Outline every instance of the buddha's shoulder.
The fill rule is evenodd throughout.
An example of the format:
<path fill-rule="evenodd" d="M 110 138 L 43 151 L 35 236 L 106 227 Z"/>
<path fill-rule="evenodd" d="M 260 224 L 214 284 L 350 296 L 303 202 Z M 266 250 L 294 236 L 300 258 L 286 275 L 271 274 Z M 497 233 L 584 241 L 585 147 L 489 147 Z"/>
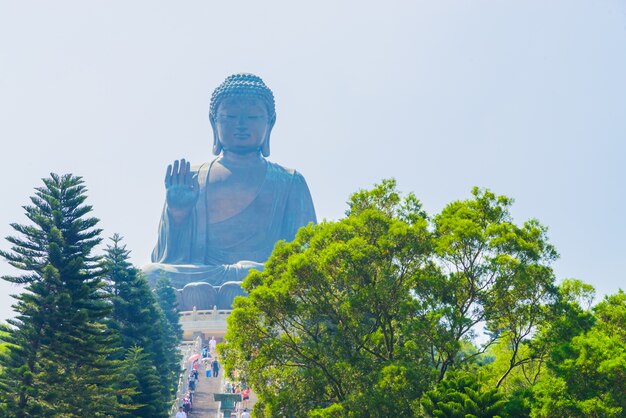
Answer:
<path fill-rule="evenodd" d="M 201 163 L 193 163 L 190 165 L 190 169 L 193 174 L 197 173 L 201 170 L 203 169 L 206 170 L 210 166 L 211 162 L 203 162 Z"/>
<path fill-rule="evenodd" d="M 278 176 L 297 179 L 303 179 L 303 176 L 299 172 L 292 168 L 285 167 L 279 164 L 272 162 L 268 161 L 268 167 L 272 174 Z"/>
<path fill-rule="evenodd" d="M 266 160 L 268 165 L 269 175 L 275 178 L 289 179 L 299 181 L 304 181 L 304 177 L 297 170 Z M 204 162 L 202 163 L 191 164 L 190 168 L 192 173 L 195 174 L 199 173 L 201 171 L 208 171 L 212 163 L 210 162 Z"/>

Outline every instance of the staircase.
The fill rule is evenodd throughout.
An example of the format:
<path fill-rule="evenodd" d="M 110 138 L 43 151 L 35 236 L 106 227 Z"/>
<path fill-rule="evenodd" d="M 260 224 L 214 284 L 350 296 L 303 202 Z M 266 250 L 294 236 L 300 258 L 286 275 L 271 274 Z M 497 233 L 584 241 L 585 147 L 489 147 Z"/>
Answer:
<path fill-rule="evenodd" d="M 218 393 L 222 391 L 222 372 L 220 369 L 220 376 L 216 378 L 206 378 L 202 367 L 201 366 L 197 386 L 193 400 L 193 408 L 188 418 L 199 418 L 201 417 L 214 418 L 218 417 L 219 403 L 214 401 L 213 394 Z"/>
<path fill-rule="evenodd" d="M 214 393 L 221 393 L 224 391 L 223 368 L 220 366 L 219 376 L 215 378 L 211 377 L 206 378 L 205 367 L 201 365 L 199 369 L 199 378 L 196 384 L 196 389 L 193 398 L 192 410 L 188 415 L 189 418 L 222 418 L 219 408 L 220 404 L 214 401 Z M 181 354 L 183 354 L 182 366 L 186 367 L 190 365 L 186 362 L 190 355 L 199 353 L 202 344 L 199 338 L 194 341 L 181 344 Z M 172 409 L 172 418 L 178 410 L 187 391 L 187 383 L 190 369 L 185 369 L 182 374 L 178 392 L 178 399 Z M 253 407 L 256 397 L 254 393 L 250 393 L 249 410 Z M 234 412 L 232 417 L 240 417 L 242 411 L 240 409 L 235 416 Z M 210 362 L 206 365 L 210 368 Z"/>

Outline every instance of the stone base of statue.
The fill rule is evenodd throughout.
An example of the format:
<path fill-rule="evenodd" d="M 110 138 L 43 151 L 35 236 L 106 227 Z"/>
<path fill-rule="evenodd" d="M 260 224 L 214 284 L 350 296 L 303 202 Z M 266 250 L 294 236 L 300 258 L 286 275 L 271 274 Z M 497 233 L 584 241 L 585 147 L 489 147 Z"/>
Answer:
<path fill-rule="evenodd" d="M 215 308 L 220 309 L 232 309 L 232 304 L 236 296 L 246 296 L 246 292 L 241 288 L 241 282 L 227 282 L 220 286 L 214 286 L 208 283 L 202 282 L 188 283 L 181 289 L 177 289 L 178 306 L 180 311 L 190 311 L 194 309 L 201 310 L 207 310 Z"/>
<path fill-rule="evenodd" d="M 199 310 L 195 309 L 188 311 L 180 311 L 180 324 L 183 331 L 183 341 L 191 341 L 199 337 L 204 341 L 208 341 L 211 337 L 215 337 L 219 342 L 223 338 L 226 332 L 227 325 L 226 320 L 232 311 L 228 309 L 219 309 L 215 308 L 207 310 Z"/>
<path fill-rule="evenodd" d="M 241 280 L 246 276 L 239 273 L 239 280 L 224 281 L 224 275 L 219 276 L 208 270 L 206 266 L 177 265 L 165 266 L 161 264 L 154 263 L 145 265 L 142 269 L 152 287 L 154 287 L 159 277 L 166 277 L 176 291 L 179 311 L 204 310 L 216 309 L 232 309 L 232 304 L 236 296 L 245 296 L 246 292 L 241 288 Z M 211 283 L 221 283 L 221 285 L 215 285 Z M 215 266 L 210 269 L 217 270 Z"/>

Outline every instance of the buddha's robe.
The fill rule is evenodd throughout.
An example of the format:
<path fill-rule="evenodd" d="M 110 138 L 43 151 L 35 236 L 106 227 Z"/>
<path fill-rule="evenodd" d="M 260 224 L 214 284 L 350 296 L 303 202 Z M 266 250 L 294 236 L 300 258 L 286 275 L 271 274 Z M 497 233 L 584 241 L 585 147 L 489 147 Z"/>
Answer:
<path fill-rule="evenodd" d="M 161 219 L 158 242 L 152 254 L 152 263 L 144 268 L 152 282 L 163 272 L 167 272 L 173 286 L 179 289 L 190 283 L 203 282 L 218 287 L 228 282 L 241 282 L 251 269 L 262 269 L 262 265 L 269 257 L 277 241 L 282 240 L 291 241 L 300 227 L 316 221 L 315 211 L 309 190 L 303 176 L 295 171 L 267 161 L 267 168 L 265 177 L 254 200 L 236 215 L 216 223 L 208 223 L 207 202 L 211 197 L 208 185 L 209 173 L 214 161 L 191 170 L 198 175 L 200 193 L 196 205 L 189 216 L 181 223 L 175 224 L 169 214 L 166 202 Z"/>

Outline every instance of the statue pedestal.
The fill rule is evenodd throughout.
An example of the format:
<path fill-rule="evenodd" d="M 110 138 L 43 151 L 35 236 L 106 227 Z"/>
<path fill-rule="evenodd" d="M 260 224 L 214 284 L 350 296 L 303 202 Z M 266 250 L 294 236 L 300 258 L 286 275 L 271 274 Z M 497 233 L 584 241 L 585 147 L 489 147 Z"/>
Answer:
<path fill-rule="evenodd" d="M 211 310 L 200 310 L 184 311 L 180 312 L 180 322 L 183 332 L 183 340 L 187 341 L 192 340 L 201 334 L 204 341 L 208 340 L 213 336 L 219 340 L 223 338 L 226 332 L 226 319 L 233 310 L 223 310 L 215 308 Z"/>
<path fill-rule="evenodd" d="M 224 418 L 230 418 L 232 412 L 235 408 L 236 402 L 241 402 L 242 398 L 241 394 L 225 393 L 214 393 L 214 399 L 216 402 L 220 402 L 220 410 L 223 414 Z"/>

